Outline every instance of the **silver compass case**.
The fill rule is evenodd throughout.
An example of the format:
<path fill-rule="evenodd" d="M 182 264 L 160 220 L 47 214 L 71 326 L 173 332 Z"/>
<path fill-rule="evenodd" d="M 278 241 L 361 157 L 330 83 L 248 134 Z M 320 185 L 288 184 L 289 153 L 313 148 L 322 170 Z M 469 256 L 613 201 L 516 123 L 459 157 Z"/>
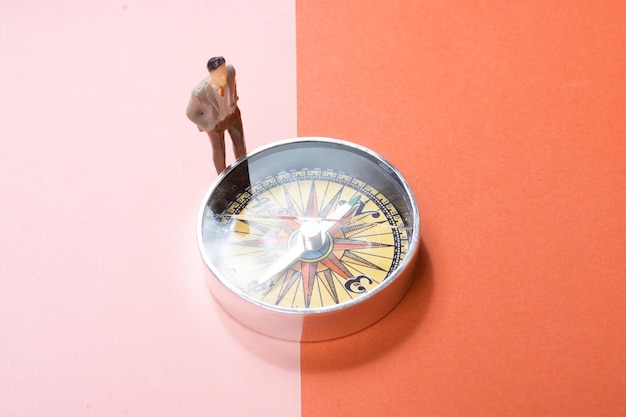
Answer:
<path fill-rule="evenodd" d="M 254 151 L 236 161 L 217 178 L 203 199 L 197 227 L 198 244 L 205 265 L 207 283 L 216 300 L 235 319 L 258 332 L 278 338 L 297 341 L 321 341 L 346 336 L 368 327 L 388 314 L 404 296 L 414 278 L 419 242 L 420 221 L 418 208 L 413 192 L 401 173 L 382 157 L 369 149 L 346 141 L 319 137 L 306 137 L 277 142 Z"/>

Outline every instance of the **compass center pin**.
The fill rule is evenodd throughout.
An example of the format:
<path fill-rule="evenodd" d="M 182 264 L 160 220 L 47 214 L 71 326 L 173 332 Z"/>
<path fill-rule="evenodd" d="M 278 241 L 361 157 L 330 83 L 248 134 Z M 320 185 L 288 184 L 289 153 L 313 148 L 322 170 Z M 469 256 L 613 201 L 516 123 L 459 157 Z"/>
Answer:
<path fill-rule="evenodd" d="M 322 230 L 320 222 L 312 220 L 308 220 L 303 223 L 300 228 L 300 234 L 304 247 L 308 251 L 312 251 L 320 249 L 324 243 L 324 234 Z"/>

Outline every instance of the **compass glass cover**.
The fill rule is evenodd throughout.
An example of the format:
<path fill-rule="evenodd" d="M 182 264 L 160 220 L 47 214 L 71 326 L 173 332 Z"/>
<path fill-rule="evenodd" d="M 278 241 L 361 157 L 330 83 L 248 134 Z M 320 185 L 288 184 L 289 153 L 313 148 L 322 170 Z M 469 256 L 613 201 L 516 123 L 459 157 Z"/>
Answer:
<path fill-rule="evenodd" d="M 283 311 L 320 311 L 337 308 L 372 294 L 400 269 L 408 256 L 415 251 L 418 222 L 417 208 L 411 191 L 399 173 L 379 156 L 364 148 L 334 140 L 299 140 L 280 143 L 256 152 L 237 162 L 222 175 L 207 195 L 200 219 L 199 229 L 202 255 L 215 276 L 229 289 L 249 301 Z"/>

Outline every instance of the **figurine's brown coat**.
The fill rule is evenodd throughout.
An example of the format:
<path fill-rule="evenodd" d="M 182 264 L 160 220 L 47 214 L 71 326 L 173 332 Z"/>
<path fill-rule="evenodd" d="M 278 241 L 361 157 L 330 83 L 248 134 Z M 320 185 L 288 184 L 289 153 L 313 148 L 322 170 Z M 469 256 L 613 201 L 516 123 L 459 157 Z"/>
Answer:
<path fill-rule="evenodd" d="M 236 91 L 235 70 L 233 66 L 227 64 L 227 83 L 225 87 L 224 97 L 226 98 L 225 106 L 221 109 L 213 89 L 210 76 L 207 77 L 193 89 L 190 100 L 187 107 L 186 113 L 188 118 L 195 123 L 200 131 L 208 132 L 212 131 L 219 122 L 235 111 L 237 107 L 238 96 Z"/>

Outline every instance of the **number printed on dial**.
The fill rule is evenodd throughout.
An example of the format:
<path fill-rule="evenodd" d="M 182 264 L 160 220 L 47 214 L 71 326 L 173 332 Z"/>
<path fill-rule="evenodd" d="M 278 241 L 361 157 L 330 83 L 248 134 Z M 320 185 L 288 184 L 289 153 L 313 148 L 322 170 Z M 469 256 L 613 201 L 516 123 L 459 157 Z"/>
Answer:
<path fill-rule="evenodd" d="M 409 242 L 405 225 L 397 209 L 381 192 L 362 180 L 334 170 L 310 169 L 292 169 L 267 178 L 249 187 L 230 203 L 220 218 L 221 232 L 211 246 L 217 252 L 219 267 L 232 283 L 249 296 L 264 303 L 295 309 L 320 308 L 344 303 L 368 293 L 379 285 L 400 265 L 406 254 Z M 312 230 L 310 237 L 305 230 Z"/>

